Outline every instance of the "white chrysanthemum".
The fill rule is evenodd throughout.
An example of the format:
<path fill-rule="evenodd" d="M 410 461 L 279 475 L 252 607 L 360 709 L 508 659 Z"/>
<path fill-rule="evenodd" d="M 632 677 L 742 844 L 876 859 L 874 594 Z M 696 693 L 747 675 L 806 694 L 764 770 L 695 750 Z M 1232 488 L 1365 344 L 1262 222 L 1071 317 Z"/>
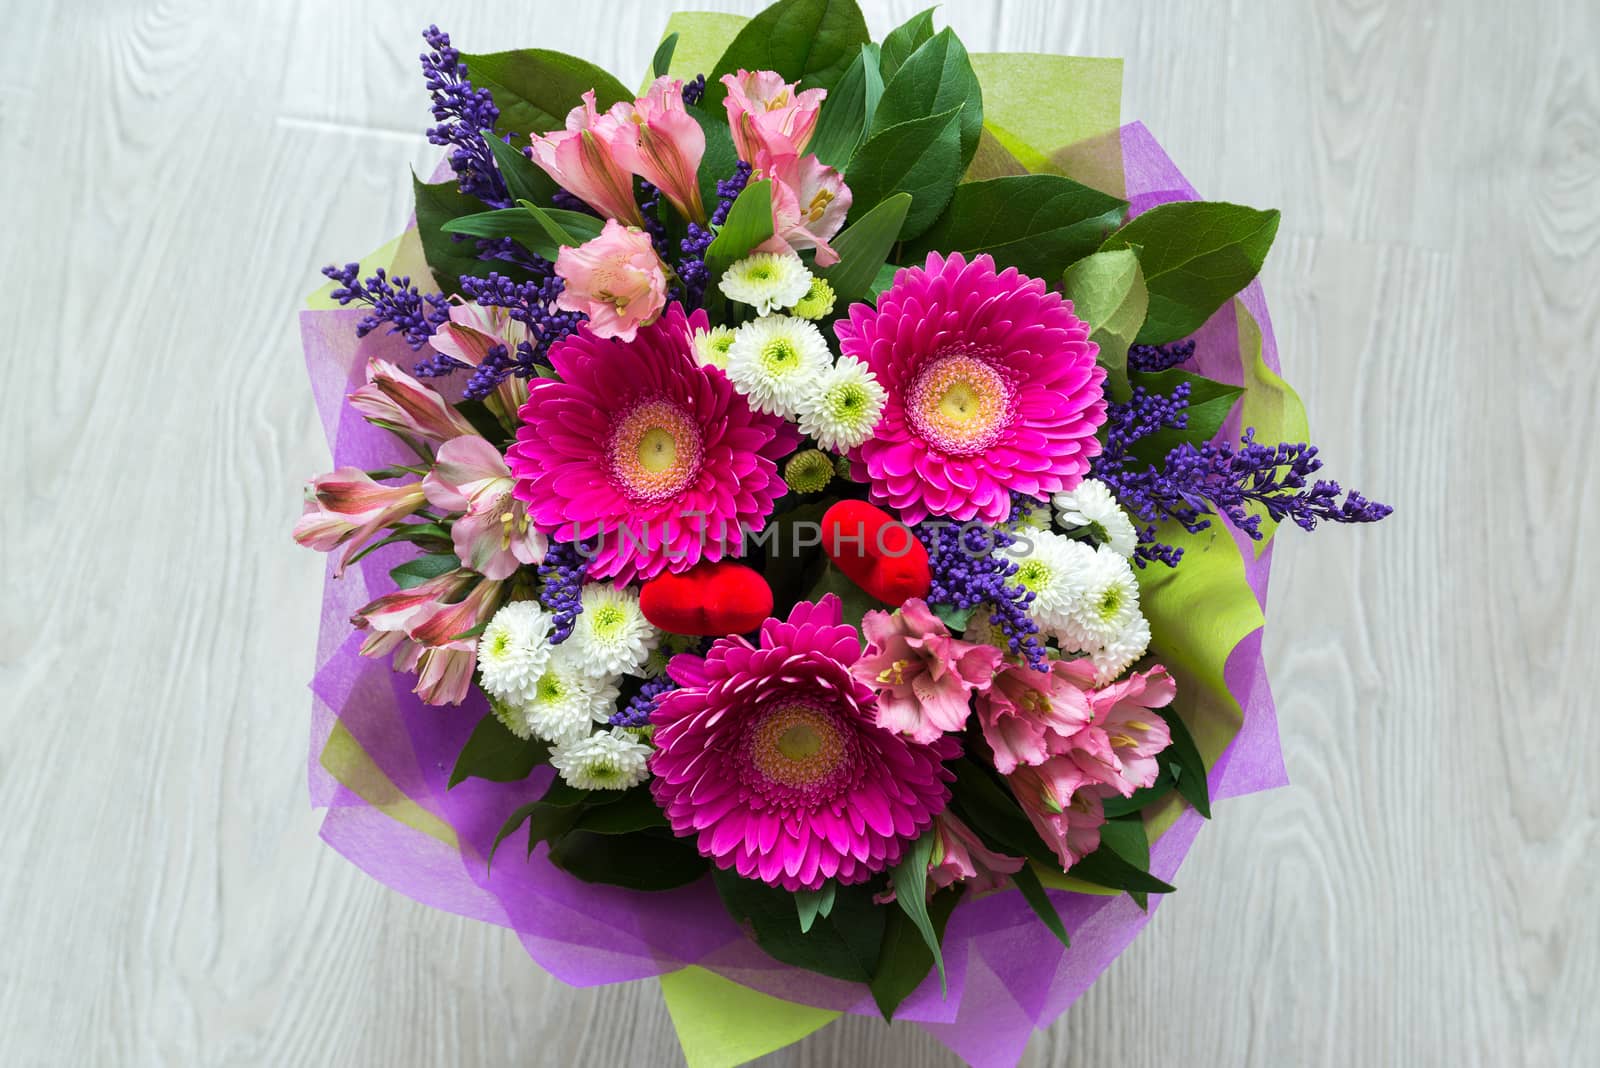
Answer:
<path fill-rule="evenodd" d="M 840 453 L 861 444 L 870 438 L 882 414 L 887 394 L 867 365 L 853 357 L 843 357 L 829 370 L 811 383 L 800 399 L 798 412 L 800 431 L 814 438 L 820 448 Z"/>
<path fill-rule="evenodd" d="M 525 600 L 508 603 L 497 611 L 485 628 L 477 644 L 477 660 L 482 686 L 491 695 L 504 701 L 518 703 L 531 699 L 538 679 L 545 669 L 554 647 L 548 642 L 553 626 L 552 616 L 537 601 Z"/>
<path fill-rule="evenodd" d="M 1118 677 L 1147 651 L 1151 637 L 1148 621 L 1140 614 L 1133 619 L 1127 628 L 1111 641 L 1089 652 L 1089 656 L 1097 671 L 1095 683 L 1098 687 L 1107 685 Z"/>
<path fill-rule="evenodd" d="M 646 620 L 640 608 L 639 592 L 610 583 L 596 582 L 586 584 L 581 590 L 581 610 L 568 641 L 574 645 L 590 675 L 603 676 L 639 673 L 660 640 L 660 632 Z"/>
<path fill-rule="evenodd" d="M 1138 586 L 1129 562 L 1108 546 L 1101 546 L 1091 552 L 1077 572 L 1072 600 L 1058 626 L 1064 649 L 1068 645 L 1079 650 L 1091 651 L 1116 641 L 1136 620 L 1141 618 Z"/>
<path fill-rule="evenodd" d="M 575 788 L 589 790 L 625 790 L 641 783 L 649 777 L 646 762 L 653 749 L 625 729 L 613 728 L 609 730 L 563 743 L 551 750 L 550 761 L 567 783 Z"/>
<path fill-rule="evenodd" d="M 589 673 L 578 650 L 568 642 L 556 647 L 527 700 L 507 704 L 496 710 L 504 724 L 519 737 L 535 736 L 545 741 L 557 744 L 586 736 L 593 723 L 607 721 L 614 712 L 619 693 L 614 677 L 598 678 Z"/>
<path fill-rule="evenodd" d="M 831 365 L 831 354 L 821 332 L 813 322 L 793 317 L 774 315 L 755 320 L 740 327 L 729 352 L 727 375 L 756 411 L 792 419 L 796 417 L 801 397 Z"/>
<path fill-rule="evenodd" d="M 725 370 L 728 362 L 728 354 L 735 337 L 735 331 L 730 326 L 718 325 L 707 330 L 697 329 L 693 332 L 692 342 L 697 360 L 702 366 L 712 366 Z"/>
<path fill-rule="evenodd" d="M 1079 602 L 1086 578 L 1095 568 L 1095 549 L 1087 544 L 1050 531 L 1029 530 L 1018 544 L 1028 550 L 1017 559 L 1018 570 L 1012 581 L 1033 593 L 1035 597 L 1029 606 L 1029 614 L 1043 629 L 1052 630 L 1066 626 L 1071 611 Z"/>
<path fill-rule="evenodd" d="M 1135 551 L 1137 540 L 1135 529 L 1131 521 L 1107 486 L 1099 480 L 1085 479 L 1073 490 L 1055 494 L 1052 500 L 1062 525 L 1070 528 L 1087 527 L 1098 544 L 1108 545 L 1121 557 L 1130 558 Z"/>
<path fill-rule="evenodd" d="M 719 287 L 727 299 L 753 306 L 760 316 L 790 308 L 807 296 L 812 284 L 812 275 L 797 255 L 790 253 L 754 253 L 732 264 L 720 278 Z"/>

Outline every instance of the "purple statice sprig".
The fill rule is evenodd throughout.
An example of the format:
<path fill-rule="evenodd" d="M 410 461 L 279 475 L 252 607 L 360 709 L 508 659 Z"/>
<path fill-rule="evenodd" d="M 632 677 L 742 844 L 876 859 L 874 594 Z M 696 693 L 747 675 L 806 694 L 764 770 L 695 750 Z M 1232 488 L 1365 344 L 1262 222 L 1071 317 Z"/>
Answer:
<path fill-rule="evenodd" d="M 628 728 L 642 728 L 650 725 L 650 716 L 661 696 L 678 687 L 665 671 L 658 676 L 644 681 L 632 697 L 608 719 L 608 726 Z"/>
<path fill-rule="evenodd" d="M 588 561 L 576 544 L 564 542 L 552 542 L 542 563 L 538 565 L 537 572 L 540 583 L 539 602 L 554 616 L 554 628 L 550 639 L 554 645 L 563 642 L 571 635 L 578 617 L 582 612 L 581 595 L 587 573 Z"/>
<path fill-rule="evenodd" d="M 422 294 L 408 276 L 390 277 L 383 268 L 378 268 L 368 277 L 362 280 L 360 263 L 347 263 L 342 267 L 331 265 L 323 268 L 322 273 L 337 284 L 329 296 L 343 307 L 355 303 L 366 304 L 371 310 L 357 324 L 356 335 L 363 338 L 387 323 L 390 334 L 400 334 L 413 350 L 422 349 L 441 324 L 449 319 L 449 303 L 442 293 Z"/>
<path fill-rule="evenodd" d="M 1191 339 L 1160 345 L 1135 344 L 1128 349 L 1127 364 L 1129 371 L 1144 373 L 1158 373 L 1179 366 L 1193 357 L 1197 343 Z"/>
<path fill-rule="evenodd" d="M 730 177 L 716 182 L 717 203 L 710 216 L 708 227 L 690 222 L 687 228 L 687 235 L 680 243 L 681 257 L 678 262 L 676 272 L 683 287 L 682 298 L 686 306 L 693 308 L 702 307 L 710 275 L 704 261 L 716 232 L 712 227 L 719 227 L 724 224 L 734 202 L 749 182 L 753 169 L 749 163 L 740 160 Z"/>
<path fill-rule="evenodd" d="M 993 623 L 1005 638 L 1011 653 L 1023 656 L 1035 670 L 1046 670 L 1047 653 L 1029 609 L 1035 595 L 1013 580 L 1020 564 L 1006 551 L 1017 539 L 1004 528 L 973 521 L 965 524 L 932 518 L 910 528 L 928 551 L 932 585 L 926 598 L 929 605 L 946 606 L 959 612 L 989 609 Z M 1019 522 L 1029 506 L 1023 500 L 1015 500 L 1005 527 Z"/>
<path fill-rule="evenodd" d="M 426 88 L 432 98 L 432 114 L 437 124 L 426 131 L 428 140 L 436 145 L 449 147 L 448 158 L 462 193 L 478 198 L 493 208 L 509 208 L 513 200 L 481 131 L 494 129 L 501 114 L 489 90 L 474 87 L 468 77 L 468 70 L 459 50 L 451 45 L 450 36 L 431 25 L 422 35 L 431 50 L 420 55 Z"/>
<path fill-rule="evenodd" d="M 1132 446 L 1161 430 L 1188 428 L 1189 384 L 1184 382 L 1165 395 L 1136 386 L 1129 401 L 1108 405 L 1104 451 L 1094 460 L 1093 474 L 1105 484 L 1134 518 L 1139 541 L 1133 560 L 1141 567 L 1152 561 L 1177 566 L 1183 549 L 1158 541 L 1156 528 L 1165 521 L 1176 522 L 1192 534 L 1208 529 L 1219 514 L 1256 541 L 1266 537 L 1260 528 L 1264 516 L 1278 523 L 1287 520 L 1309 531 L 1320 521 L 1362 523 L 1379 521 L 1393 511 L 1390 506 L 1368 500 L 1356 490 L 1344 495 L 1337 482 L 1311 478 L 1323 466 L 1315 447 L 1303 443 L 1261 444 L 1254 441 L 1255 428 L 1247 429 L 1238 445 L 1228 442 L 1182 443 L 1169 451 L 1158 466 L 1132 456 Z"/>

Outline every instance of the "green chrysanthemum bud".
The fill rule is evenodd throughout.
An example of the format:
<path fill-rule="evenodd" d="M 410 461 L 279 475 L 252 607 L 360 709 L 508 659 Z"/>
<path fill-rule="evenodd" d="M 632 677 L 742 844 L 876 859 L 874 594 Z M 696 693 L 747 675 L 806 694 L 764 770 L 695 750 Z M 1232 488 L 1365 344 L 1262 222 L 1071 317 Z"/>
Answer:
<path fill-rule="evenodd" d="M 807 319 L 819 320 L 832 313 L 835 303 L 835 292 L 827 281 L 820 277 L 813 277 L 807 292 L 793 307 L 793 314 Z"/>
<path fill-rule="evenodd" d="M 784 480 L 794 492 L 804 494 L 819 492 L 827 486 L 833 478 L 834 470 L 833 462 L 822 450 L 810 449 L 795 454 L 788 462 L 784 471 Z"/>

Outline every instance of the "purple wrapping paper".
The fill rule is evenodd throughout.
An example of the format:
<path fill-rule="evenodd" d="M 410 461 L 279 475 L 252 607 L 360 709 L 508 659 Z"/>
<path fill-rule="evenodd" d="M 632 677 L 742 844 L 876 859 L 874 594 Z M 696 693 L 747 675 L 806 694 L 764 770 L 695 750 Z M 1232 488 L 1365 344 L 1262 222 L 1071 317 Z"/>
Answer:
<path fill-rule="evenodd" d="M 547 863 L 544 846 L 524 862 L 520 836 L 508 841 L 491 875 L 484 860 L 497 829 L 513 808 L 541 794 L 551 772 L 543 767 L 527 782 L 503 785 L 472 779 L 447 792 L 446 782 L 456 756 L 486 708 L 479 694 L 461 708 L 426 707 L 409 692 L 413 679 L 393 673 L 387 660 L 362 659 L 348 617 L 362 604 L 393 587 L 386 573 L 412 552 L 406 545 L 382 549 L 325 584 L 308 774 L 312 804 L 328 808 L 321 837 L 372 876 L 424 904 L 514 929 L 537 964 L 569 984 L 582 986 L 651 977 L 694 963 L 764 993 L 839 1011 L 878 1015 L 867 988 L 791 968 L 769 959 L 726 915 L 709 880 L 666 893 L 642 893 L 582 883 Z M 1046 1027 L 1072 1004 L 1150 919 L 1129 898 L 1050 892 L 1073 939 L 1070 951 L 1045 936 L 1019 893 L 1000 893 L 962 904 L 951 918 L 945 942 L 950 997 L 942 998 L 933 975 L 903 1005 L 896 1018 L 916 1022 L 974 1066 L 1014 1065 L 1035 1028 Z M 356 340 L 357 309 L 303 311 L 302 332 L 310 379 L 336 466 L 374 467 L 406 458 L 392 436 L 363 422 L 344 402 L 374 355 L 408 366 L 416 358 L 398 338 L 376 335 Z M 1225 680 L 1244 711 L 1243 727 L 1209 776 L 1213 798 L 1222 799 L 1286 783 L 1258 630 L 1239 643 L 1228 660 Z M 1135 123 L 1121 130 L 1128 194 L 1135 212 L 1197 195 L 1144 127 Z M 1243 381 L 1232 307 L 1226 307 L 1198 334 L 1200 372 L 1229 382 Z M 1203 821 L 1187 809 L 1151 849 L 1151 870 L 1171 882 Z M 1241 538 L 1249 583 L 1264 608 L 1271 554 Z M 1259 283 L 1252 284 L 1242 298 L 1262 328 L 1264 362 L 1276 371 L 1278 357 Z"/>

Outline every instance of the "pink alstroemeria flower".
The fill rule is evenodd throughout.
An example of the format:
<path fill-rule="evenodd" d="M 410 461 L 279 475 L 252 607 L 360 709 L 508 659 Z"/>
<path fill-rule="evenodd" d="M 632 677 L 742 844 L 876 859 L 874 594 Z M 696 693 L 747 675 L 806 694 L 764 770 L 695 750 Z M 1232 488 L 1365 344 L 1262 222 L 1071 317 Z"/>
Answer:
<path fill-rule="evenodd" d="M 375 632 L 362 645 L 361 656 L 377 657 L 393 651 L 396 671 L 418 673 L 415 691 L 427 704 L 459 704 L 469 693 L 476 652 L 476 638 L 460 638 L 488 620 L 500 604 L 504 583 L 482 580 L 465 569 L 457 569 L 406 590 L 399 590 L 374 600 L 351 618 L 352 625 Z"/>
<path fill-rule="evenodd" d="M 476 429 L 437 391 L 423 384 L 391 362 L 374 358 L 366 366 L 367 383 L 348 396 L 351 406 L 370 422 L 376 425 L 407 433 L 428 442 L 440 443 L 462 435 L 476 435 Z"/>
<path fill-rule="evenodd" d="M 682 97 L 683 82 L 661 75 L 651 85 L 647 93 L 632 104 L 618 103 L 608 113 L 617 123 L 621 133 L 611 145 L 616 158 L 625 167 L 658 188 L 685 219 L 698 223 L 706 222 L 697 173 L 705 150 L 704 132 L 697 121 L 686 111 Z"/>
<path fill-rule="evenodd" d="M 1024 812 L 1040 835 L 1056 854 L 1064 871 L 1099 847 L 1101 826 L 1105 821 L 1099 783 L 1066 757 L 1055 757 L 1036 767 L 1021 766 L 1007 779 Z"/>
<path fill-rule="evenodd" d="M 771 196 L 775 235 L 757 247 L 759 251 L 774 252 L 816 250 L 815 263 L 825 268 L 838 262 L 839 256 L 828 243 L 841 229 L 852 203 L 851 192 L 838 171 L 821 163 L 813 154 L 801 157 L 763 155 L 758 164 L 759 177 L 772 180 Z"/>
<path fill-rule="evenodd" d="M 617 157 L 616 146 L 628 137 L 615 117 L 597 111 L 594 90 L 583 93 L 583 103 L 568 112 L 566 129 L 532 137 L 532 160 L 562 187 L 605 216 L 640 228 L 645 224 L 634 196 L 631 174 Z"/>
<path fill-rule="evenodd" d="M 600 235 L 578 247 L 561 246 L 554 268 L 566 284 L 555 302 L 560 309 L 588 314 L 588 330 L 597 338 L 615 338 L 632 343 L 639 327 L 654 322 L 666 304 L 666 271 L 646 232 L 607 219 Z"/>
<path fill-rule="evenodd" d="M 429 342 L 434 350 L 474 368 L 479 367 L 495 347 L 502 347 L 509 353 L 514 353 L 520 343 L 528 339 L 529 331 L 524 324 L 512 319 L 508 308 L 487 307 L 474 303 L 458 302 L 451 305 L 449 320 L 439 326 Z M 514 426 L 515 414 L 527 397 L 527 381 L 516 375 L 509 375 L 497 385 L 493 396 L 499 403 L 508 423 Z"/>
<path fill-rule="evenodd" d="M 1154 783 L 1159 774 L 1157 755 L 1171 744 L 1171 733 L 1164 718 L 1152 710 L 1171 704 L 1176 692 L 1175 682 L 1165 669 L 1158 666 L 1098 689 L 1091 688 L 1096 671 L 1088 660 L 1065 661 L 1085 693 L 1092 713 L 1089 722 L 1073 736 L 1052 738 L 1051 751 L 1072 760 L 1084 773 L 1125 797 Z"/>
<path fill-rule="evenodd" d="M 979 893 L 1001 888 L 1006 884 L 1008 876 L 1020 870 L 1024 863 L 1024 859 L 999 854 L 989 850 L 967 825 L 947 810 L 935 818 L 936 837 L 928 873 L 931 890 L 950 886 L 959 882 L 970 882 L 969 893 Z"/>
<path fill-rule="evenodd" d="M 969 713 L 972 690 L 988 686 L 1002 655 L 997 648 L 957 640 L 923 600 L 914 597 L 892 613 L 879 610 L 865 612 L 861 626 L 869 648 L 852 667 L 852 674 L 878 691 L 876 718 L 878 726 L 907 736 L 922 745 L 932 742 L 943 734 L 962 730 Z"/>
<path fill-rule="evenodd" d="M 548 545 L 545 536 L 530 525 L 525 504 L 511 496 L 514 481 L 502 455 L 491 443 L 480 437 L 461 437 L 445 443 L 438 451 L 434 467 L 420 485 L 429 503 L 445 511 L 464 513 L 452 526 L 452 540 L 456 554 L 465 566 L 494 581 L 509 578 L 520 565 L 542 563 Z"/>
<path fill-rule="evenodd" d="M 994 767 L 1003 774 L 1009 775 L 1020 765 L 1039 765 L 1051 756 L 1051 739 L 1074 736 L 1091 721 L 1092 712 L 1089 699 L 1075 683 L 1065 661 L 1052 661 L 1047 671 L 1037 671 L 1025 663 L 1008 661 L 996 674 L 992 684 L 976 698 L 975 707 L 983 733 L 994 754 Z"/>
<path fill-rule="evenodd" d="M 344 467 L 318 477 L 307 484 L 305 510 L 293 529 L 293 537 L 301 545 L 324 553 L 345 545 L 346 551 L 335 569 L 340 575 L 352 556 L 378 531 L 414 512 L 423 505 L 424 493 L 422 484 L 414 482 L 391 486 L 374 481 L 363 469 Z"/>
<path fill-rule="evenodd" d="M 775 71 L 748 71 L 741 69 L 735 74 L 724 75 L 721 80 L 728 90 L 724 103 L 734 143 L 740 160 L 756 165 L 760 156 L 801 156 L 810 140 L 827 90 L 813 89 L 797 92 L 795 84 L 787 82 Z"/>

